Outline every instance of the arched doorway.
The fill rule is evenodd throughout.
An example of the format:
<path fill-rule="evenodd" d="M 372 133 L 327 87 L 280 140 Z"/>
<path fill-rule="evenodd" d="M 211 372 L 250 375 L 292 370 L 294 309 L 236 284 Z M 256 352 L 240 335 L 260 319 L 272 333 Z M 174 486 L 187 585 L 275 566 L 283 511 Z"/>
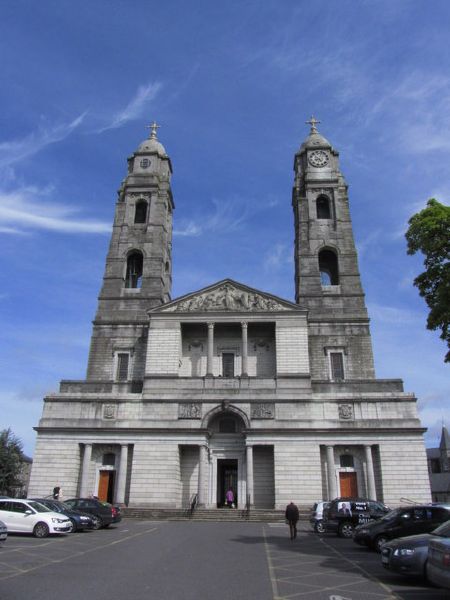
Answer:
<path fill-rule="evenodd" d="M 239 508 L 245 507 L 246 486 L 245 441 L 245 430 L 247 426 L 242 416 L 233 410 L 226 409 L 211 415 L 208 424 L 208 429 L 210 433 L 209 452 L 210 456 L 209 493 L 208 504 L 212 507 L 222 507 L 226 505 L 225 495 L 228 489 L 232 489 L 235 500 L 234 507 Z"/>

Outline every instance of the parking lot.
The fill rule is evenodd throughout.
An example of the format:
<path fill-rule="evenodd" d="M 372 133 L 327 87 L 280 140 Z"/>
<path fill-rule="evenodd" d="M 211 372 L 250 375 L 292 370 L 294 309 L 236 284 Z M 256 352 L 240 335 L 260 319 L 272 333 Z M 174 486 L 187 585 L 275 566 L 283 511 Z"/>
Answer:
<path fill-rule="evenodd" d="M 380 600 L 384 599 L 421 600 L 445 600 L 449 592 L 428 587 L 424 581 L 391 574 L 382 568 L 379 555 L 358 546 L 351 541 L 329 535 L 317 536 L 304 523 L 297 539 L 290 542 L 286 525 L 249 523 L 155 522 L 126 520 L 105 530 L 84 532 L 39 540 L 29 536 L 10 535 L 0 551 L 0 600 L 81 600 L 84 596 L 103 600 L 148 599 L 169 600 L 282 600 L 286 599 L 323 600 Z"/>

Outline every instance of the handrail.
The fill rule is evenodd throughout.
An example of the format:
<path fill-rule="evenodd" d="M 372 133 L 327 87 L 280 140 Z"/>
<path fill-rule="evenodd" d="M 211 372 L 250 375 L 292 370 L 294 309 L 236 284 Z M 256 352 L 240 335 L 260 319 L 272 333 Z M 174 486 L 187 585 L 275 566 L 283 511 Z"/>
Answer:
<path fill-rule="evenodd" d="M 197 505 L 198 499 L 198 494 L 196 493 L 194 494 L 193 494 L 190 500 L 189 512 L 189 516 L 192 517 L 194 512 Z"/>
<path fill-rule="evenodd" d="M 410 504 L 420 504 L 420 503 L 414 500 L 412 500 L 408 498 L 401 497 L 400 500 L 402 502 Z"/>
<path fill-rule="evenodd" d="M 248 521 L 250 517 L 251 503 L 251 495 L 249 494 L 247 494 L 246 499 L 246 518 Z"/>

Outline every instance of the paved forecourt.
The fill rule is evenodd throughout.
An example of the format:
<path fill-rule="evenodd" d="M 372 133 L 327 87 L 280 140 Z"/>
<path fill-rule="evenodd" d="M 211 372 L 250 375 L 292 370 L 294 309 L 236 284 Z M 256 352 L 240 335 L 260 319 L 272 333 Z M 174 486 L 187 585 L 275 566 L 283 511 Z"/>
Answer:
<path fill-rule="evenodd" d="M 296 541 L 289 541 L 287 526 L 276 524 L 244 523 L 156 522 L 128 520 L 106 530 L 84 532 L 61 537 L 38 540 L 28 536 L 10 536 L 0 551 L 0 600 L 76 600 L 90 596 L 98 600 L 223 600 L 283 600 L 293 599 L 316 600 L 445 600 L 447 592 L 429 587 L 422 581 L 411 580 L 388 573 L 382 568 L 379 555 L 334 536 L 317 536 L 304 523 Z"/>

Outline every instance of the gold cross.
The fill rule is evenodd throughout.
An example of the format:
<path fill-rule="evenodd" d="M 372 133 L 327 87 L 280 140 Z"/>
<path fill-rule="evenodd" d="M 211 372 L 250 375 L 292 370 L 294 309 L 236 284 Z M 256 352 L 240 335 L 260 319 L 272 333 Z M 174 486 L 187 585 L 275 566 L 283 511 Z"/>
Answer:
<path fill-rule="evenodd" d="M 146 128 L 151 129 L 150 139 L 157 139 L 157 129 L 161 127 L 162 126 L 158 125 L 157 124 L 154 120 L 153 123 L 149 125 L 146 126 Z"/>
<path fill-rule="evenodd" d="M 322 122 L 320 120 L 316 120 L 314 116 L 311 116 L 310 120 L 305 122 L 306 124 L 310 124 L 311 125 L 311 129 L 310 133 L 317 133 L 318 130 L 317 129 L 316 125 Z"/>

